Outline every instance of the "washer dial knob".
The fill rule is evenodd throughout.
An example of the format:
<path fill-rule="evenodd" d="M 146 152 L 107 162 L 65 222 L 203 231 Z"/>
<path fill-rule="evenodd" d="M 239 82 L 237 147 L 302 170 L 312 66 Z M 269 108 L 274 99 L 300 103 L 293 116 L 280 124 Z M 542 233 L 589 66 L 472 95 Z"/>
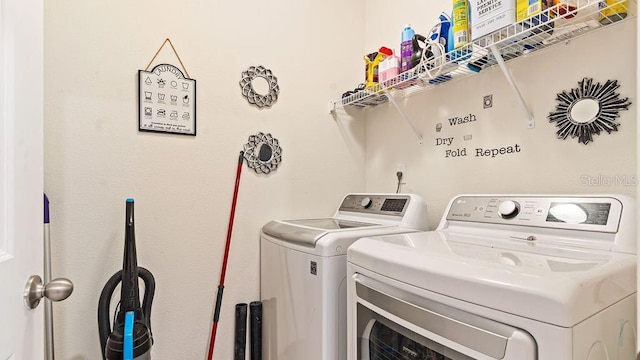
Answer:
<path fill-rule="evenodd" d="M 364 197 L 361 201 L 361 205 L 366 209 L 367 209 L 372 205 L 372 201 L 371 198 L 367 197 Z"/>
<path fill-rule="evenodd" d="M 507 219 L 515 217 L 519 212 L 520 207 L 518 203 L 514 201 L 508 200 L 502 202 L 499 206 L 498 210 L 498 214 L 503 218 Z"/>

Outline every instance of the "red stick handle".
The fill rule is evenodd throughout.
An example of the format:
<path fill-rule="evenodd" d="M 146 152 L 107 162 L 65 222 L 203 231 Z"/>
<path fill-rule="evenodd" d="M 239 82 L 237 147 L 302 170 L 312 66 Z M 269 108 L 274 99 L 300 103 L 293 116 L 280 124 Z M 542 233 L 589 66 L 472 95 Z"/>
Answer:
<path fill-rule="evenodd" d="M 224 288 L 224 283 L 231 240 L 234 219 L 239 186 L 242 167 L 245 152 L 241 151 L 239 157 L 238 162 L 231 210 L 227 233 L 222 269 L 220 276 L 220 278 L 216 300 L 213 322 L 208 354 L 208 360 L 212 360 L 218 323 L 222 301 L 222 296 Z"/>

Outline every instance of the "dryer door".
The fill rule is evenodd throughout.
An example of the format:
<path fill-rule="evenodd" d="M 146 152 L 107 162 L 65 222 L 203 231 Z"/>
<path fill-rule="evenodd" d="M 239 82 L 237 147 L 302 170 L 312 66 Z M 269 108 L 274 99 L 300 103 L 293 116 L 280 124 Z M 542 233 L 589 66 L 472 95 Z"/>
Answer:
<path fill-rule="evenodd" d="M 352 279 L 355 283 L 356 315 L 357 333 L 359 338 L 356 342 L 358 360 L 498 360 L 537 360 L 536 343 L 528 332 L 434 301 L 376 281 L 357 273 Z"/>

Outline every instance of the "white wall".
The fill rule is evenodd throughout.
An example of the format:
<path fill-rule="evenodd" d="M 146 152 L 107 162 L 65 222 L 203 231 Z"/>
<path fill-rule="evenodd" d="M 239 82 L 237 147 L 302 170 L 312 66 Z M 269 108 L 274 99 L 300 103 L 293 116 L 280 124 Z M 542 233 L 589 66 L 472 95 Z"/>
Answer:
<path fill-rule="evenodd" d="M 430 225 L 435 228 L 449 200 L 458 193 L 620 193 L 635 195 L 637 179 L 636 162 L 636 121 L 638 104 L 636 93 L 636 25 L 634 21 L 607 27 L 583 37 L 515 59 L 507 64 L 536 120 L 535 129 L 526 129 L 524 110 L 518 104 L 501 71 L 496 67 L 483 71 L 475 76 L 455 81 L 402 100 L 401 104 L 424 138 L 423 144 L 419 144 L 415 136 L 389 103 L 361 113 L 367 120 L 366 176 L 366 191 L 392 191 L 396 188 L 396 164 L 406 164 L 407 183 L 401 190 L 421 194 L 430 205 Z M 556 109 L 556 93 L 577 87 L 579 79 L 590 77 L 601 83 L 611 78 L 619 81 L 621 98 L 629 97 L 632 103 L 630 109 L 620 113 L 618 133 L 596 135 L 592 143 L 584 146 L 575 139 L 560 140 L 556 138 L 556 126 L 548 121 L 547 115 Z M 388 9 L 383 1 L 368 1 L 366 26 L 368 48 L 398 46 L 403 23 L 393 20 L 402 18 L 420 33 L 428 32 L 441 10 L 450 7 L 450 2 L 428 2 L 402 1 L 398 7 L 414 9 L 405 16 Z M 494 157 L 477 157 L 475 149 L 507 146 L 519 145 L 521 152 Z M 450 126 L 447 119 L 473 113 L 478 120 L 472 123 Z M 446 149 L 461 149 L 467 147 L 467 157 L 446 158 Z M 437 137 L 454 137 L 453 145 L 436 146 Z M 483 96 L 493 94 L 494 107 L 483 110 Z M 436 132 L 436 123 L 443 123 L 442 132 Z M 473 140 L 465 141 L 463 137 L 470 134 Z"/>
<path fill-rule="evenodd" d="M 248 137 L 260 131 L 276 136 L 283 149 L 282 165 L 270 176 L 259 176 L 244 167 L 240 188 L 215 355 L 217 359 L 231 359 L 233 354 L 234 304 L 259 300 L 259 228 L 270 219 L 330 215 L 344 193 L 364 190 L 364 121 L 342 118 L 338 125 L 327 112 L 328 100 L 360 81 L 363 46 L 364 15 L 361 1 L 296 2 L 287 0 L 238 2 L 184 1 L 116 1 L 98 2 L 75 0 L 45 3 L 45 190 L 51 201 L 51 234 L 53 246 L 53 275 L 70 277 L 76 285 L 72 297 L 54 306 L 57 359 L 99 359 L 96 313 L 99 294 L 105 282 L 122 264 L 125 198 L 135 197 L 138 263 L 154 273 L 157 283 L 152 320 L 155 341 L 153 359 L 201 359 L 206 357 L 216 290 L 220 273 L 238 154 Z M 171 39 L 192 78 L 197 80 L 197 137 L 137 132 L 137 70 L 144 69 L 166 37 Z M 280 99 L 268 110 L 250 106 L 240 94 L 241 72 L 253 65 L 263 65 L 272 70 L 280 86 Z M 167 45 L 156 62 L 179 63 Z"/>

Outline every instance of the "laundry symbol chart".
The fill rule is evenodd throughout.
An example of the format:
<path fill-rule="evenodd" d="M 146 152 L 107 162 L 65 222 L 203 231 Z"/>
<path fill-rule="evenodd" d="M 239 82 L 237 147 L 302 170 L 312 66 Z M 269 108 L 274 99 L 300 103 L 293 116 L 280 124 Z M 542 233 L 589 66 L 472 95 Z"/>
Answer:
<path fill-rule="evenodd" d="M 196 80 L 186 77 L 180 69 L 173 65 L 167 64 L 161 64 L 154 67 L 149 71 L 145 70 L 139 70 L 138 82 L 139 88 L 139 130 L 146 131 L 166 132 L 179 134 L 196 135 Z"/>

